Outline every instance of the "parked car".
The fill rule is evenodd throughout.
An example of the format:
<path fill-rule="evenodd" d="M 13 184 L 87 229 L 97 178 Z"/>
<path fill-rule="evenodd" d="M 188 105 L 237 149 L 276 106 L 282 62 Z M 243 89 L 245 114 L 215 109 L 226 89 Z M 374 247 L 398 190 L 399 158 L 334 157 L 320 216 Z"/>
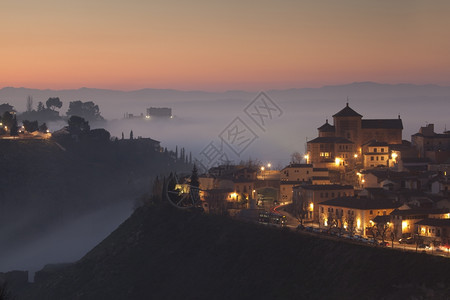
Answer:
<path fill-rule="evenodd" d="M 368 244 L 373 245 L 379 245 L 378 241 L 374 239 L 370 239 L 368 242 Z"/>
<path fill-rule="evenodd" d="M 419 244 L 418 247 L 420 249 L 428 249 L 431 247 L 429 245 L 425 244 Z"/>
<path fill-rule="evenodd" d="M 300 224 L 295 228 L 298 230 L 304 230 L 305 228 L 305 226 L 301 224 Z"/>
<path fill-rule="evenodd" d="M 362 237 L 359 235 L 354 235 L 352 238 L 352 239 L 357 241 L 361 241 Z"/>
<path fill-rule="evenodd" d="M 406 238 L 400 238 L 399 241 L 400 244 L 414 244 L 414 238 L 412 237 L 408 237 Z"/>
<path fill-rule="evenodd" d="M 390 245 L 390 243 L 386 241 L 383 242 L 383 241 L 378 244 L 381 246 L 386 247 Z"/>
<path fill-rule="evenodd" d="M 309 226 L 305 227 L 305 230 L 309 232 L 313 232 L 313 228 L 314 229 L 312 226 Z"/>
<path fill-rule="evenodd" d="M 318 228 L 313 228 L 312 231 L 316 233 L 321 233 L 322 231 Z"/>

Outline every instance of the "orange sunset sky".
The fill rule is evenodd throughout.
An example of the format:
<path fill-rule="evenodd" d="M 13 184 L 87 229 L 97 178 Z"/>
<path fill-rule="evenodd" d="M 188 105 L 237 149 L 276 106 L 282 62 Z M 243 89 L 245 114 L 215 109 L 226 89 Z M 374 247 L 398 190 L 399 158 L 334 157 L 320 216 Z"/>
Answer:
<path fill-rule="evenodd" d="M 450 1 L 443 0 L 429 1 L 400 0 L 392 1 L 338 0 L 310 1 L 282 0 L 278 1 L 212 0 L 199 1 L 91 0 L 0 0 L 0 88 L 8 86 L 18 87 L 60 89 L 87 87 L 126 90 L 153 88 L 196 89 L 218 91 L 232 89 L 254 90 L 279 88 L 312 87 L 361 81 L 374 81 L 384 83 L 405 83 L 450 85 Z"/>

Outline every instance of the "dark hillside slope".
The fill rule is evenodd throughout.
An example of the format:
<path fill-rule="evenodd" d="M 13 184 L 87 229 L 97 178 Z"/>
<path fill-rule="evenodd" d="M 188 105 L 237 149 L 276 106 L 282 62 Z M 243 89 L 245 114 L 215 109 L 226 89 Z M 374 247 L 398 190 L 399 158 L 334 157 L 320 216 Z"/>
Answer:
<path fill-rule="evenodd" d="M 181 211 L 168 207 L 146 207 L 139 209 L 113 233 L 78 262 L 52 274 L 38 274 L 48 278 L 34 284 L 21 298 L 26 299 L 309 299 L 365 299 L 385 297 L 389 299 L 405 298 L 411 294 L 420 295 L 444 296 L 450 291 L 450 263 L 448 259 L 412 253 L 406 253 L 335 242 L 302 235 L 287 231 L 238 222 L 225 218 Z"/>
<path fill-rule="evenodd" d="M 169 154 L 158 152 L 154 148 L 142 147 L 141 139 L 102 143 L 88 142 L 68 144 L 61 147 L 54 140 L 0 140 L 0 268 L 4 265 L 1 258 L 8 252 L 14 252 L 25 243 L 42 235 L 64 223 L 90 212 L 103 208 L 115 203 L 131 202 L 139 196 L 150 190 L 151 181 L 155 176 L 175 170 L 186 169 L 186 165 L 177 163 Z"/>

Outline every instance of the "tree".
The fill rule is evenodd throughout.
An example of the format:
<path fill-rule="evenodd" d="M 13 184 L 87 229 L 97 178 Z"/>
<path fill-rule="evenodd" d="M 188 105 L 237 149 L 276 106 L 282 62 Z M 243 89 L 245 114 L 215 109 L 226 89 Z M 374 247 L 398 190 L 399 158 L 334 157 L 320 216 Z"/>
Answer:
<path fill-rule="evenodd" d="M 55 98 L 50 98 L 46 101 L 46 105 L 48 109 L 56 110 L 54 109 L 56 108 L 61 108 L 63 103 L 62 102 L 59 98 L 60 97 L 53 97 Z"/>
<path fill-rule="evenodd" d="M 355 232 L 355 218 L 354 214 L 348 213 L 345 219 L 345 221 L 347 225 L 347 231 L 349 232 L 350 236 L 353 236 Z"/>
<path fill-rule="evenodd" d="M 299 152 L 295 152 L 291 154 L 291 162 L 295 164 L 299 164 L 301 163 L 303 158 L 301 154 Z"/>
<path fill-rule="evenodd" d="M 205 199 L 208 205 L 209 212 L 221 215 L 223 215 L 227 214 L 226 201 L 226 193 L 220 190 L 209 190 L 206 195 Z"/>
<path fill-rule="evenodd" d="M 2 116 L 2 120 L 3 126 L 8 126 L 6 127 L 11 128 L 13 124 L 14 115 L 11 113 L 7 111 L 5 112 L 4 112 Z"/>
<path fill-rule="evenodd" d="M 12 108 L 14 107 L 8 104 L 10 103 L 2 103 L 4 104 L 0 104 L 0 115 L 2 115 L 7 112 L 11 113 L 16 111 Z"/>
<path fill-rule="evenodd" d="M 129 137 L 130 140 L 133 140 L 134 136 L 133 138 L 133 132 L 131 129 Z"/>
<path fill-rule="evenodd" d="M 100 111 L 98 105 L 91 101 L 85 102 L 79 101 L 73 101 L 69 103 L 69 110 L 67 111 L 67 115 L 70 116 L 78 116 L 83 118 L 87 120 L 88 121 L 100 121 L 104 118 L 100 115 Z"/>
<path fill-rule="evenodd" d="M 68 121 L 69 129 L 69 131 L 73 134 L 88 133 L 90 130 L 89 122 L 84 119 L 84 118 L 77 116 L 71 116 Z"/>
<path fill-rule="evenodd" d="M 327 223 L 328 231 L 331 231 L 331 229 L 336 227 L 337 225 L 337 219 L 333 212 L 329 211 L 327 217 Z"/>
<path fill-rule="evenodd" d="M 194 164 L 191 175 L 191 180 L 190 185 L 195 187 L 199 188 L 200 184 L 199 180 L 198 171 L 196 164 Z"/>
<path fill-rule="evenodd" d="M 106 130 L 102 128 L 97 128 L 99 129 L 94 129 L 90 130 L 89 135 L 89 139 L 92 141 L 102 142 L 105 143 L 109 142 L 111 137 L 110 133 Z"/>
<path fill-rule="evenodd" d="M 304 201 L 297 201 L 293 202 L 293 215 L 294 215 L 301 225 L 303 225 L 303 220 L 305 219 L 308 212 L 306 208 L 305 207 Z"/>
<path fill-rule="evenodd" d="M 124 133 L 122 131 L 121 139 L 124 140 Z"/>
<path fill-rule="evenodd" d="M 40 125 L 38 129 L 40 132 L 46 133 L 48 129 L 47 125 L 45 124 L 47 123 L 44 123 Z"/>
<path fill-rule="evenodd" d="M 9 289 L 6 281 L 1 282 L 0 280 L 0 300 L 5 300 L 12 299 L 12 295 Z"/>
<path fill-rule="evenodd" d="M 33 121 L 25 120 L 22 122 L 24 127 L 26 131 L 31 132 L 37 131 L 39 128 L 38 121 Z"/>
<path fill-rule="evenodd" d="M 383 221 L 383 220 L 376 223 L 372 222 L 372 226 L 368 226 L 367 228 L 370 233 L 373 237 L 374 239 L 378 237 L 379 238 L 381 239 L 384 244 L 385 240 L 389 237 L 393 237 L 388 235 L 391 231 L 390 221 Z"/>
<path fill-rule="evenodd" d="M 195 164 L 194 164 L 191 175 L 190 179 L 190 183 L 191 195 L 196 199 L 200 198 L 199 197 L 199 189 L 200 185 L 198 173 L 198 170 Z"/>
<path fill-rule="evenodd" d="M 27 98 L 26 109 L 27 107 L 27 112 L 31 112 L 33 109 L 33 98 L 32 96 L 28 96 Z"/>
<path fill-rule="evenodd" d="M 154 203 L 161 203 L 162 201 L 163 184 L 160 180 L 158 176 L 154 179 L 152 187 L 152 194 L 151 198 Z"/>
<path fill-rule="evenodd" d="M 13 136 L 18 136 L 18 128 L 16 116 L 14 114 L 13 118 L 12 123 L 10 130 L 10 135 Z"/>
<path fill-rule="evenodd" d="M 43 102 L 39 101 L 38 103 L 37 110 L 39 112 L 46 110 L 45 109 Z"/>

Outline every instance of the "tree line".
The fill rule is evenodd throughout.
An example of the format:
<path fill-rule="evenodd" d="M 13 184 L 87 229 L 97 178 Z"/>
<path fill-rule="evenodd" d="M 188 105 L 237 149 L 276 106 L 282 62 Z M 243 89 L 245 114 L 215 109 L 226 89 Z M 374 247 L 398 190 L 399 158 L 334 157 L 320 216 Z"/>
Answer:
<path fill-rule="evenodd" d="M 0 134 L 9 134 L 12 136 L 17 136 L 19 132 L 20 128 L 18 125 L 19 120 L 23 123 L 23 129 L 29 132 L 39 131 L 44 132 L 48 131 L 46 123 L 50 121 L 56 121 L 71 117 L 72 116 L 78 116 L 90 122 L 103 121 L 104 119 L 101 115 L 99 106 L 92 101 L 88 101 L 84 102 L 80 100 L 71 101 L 65 117 L 60 116 L 59 110 L 63 105 L 63 103 L 59 97 L 50 97 L 45 103 L 41 101 L 37 102 L 36 110 L 34 106 L 33 96 L 28 96 L 26 101 L 26 111 L 22 113 L 18 114 L 12 105 L 8 103 L 0 104 Z"/>

